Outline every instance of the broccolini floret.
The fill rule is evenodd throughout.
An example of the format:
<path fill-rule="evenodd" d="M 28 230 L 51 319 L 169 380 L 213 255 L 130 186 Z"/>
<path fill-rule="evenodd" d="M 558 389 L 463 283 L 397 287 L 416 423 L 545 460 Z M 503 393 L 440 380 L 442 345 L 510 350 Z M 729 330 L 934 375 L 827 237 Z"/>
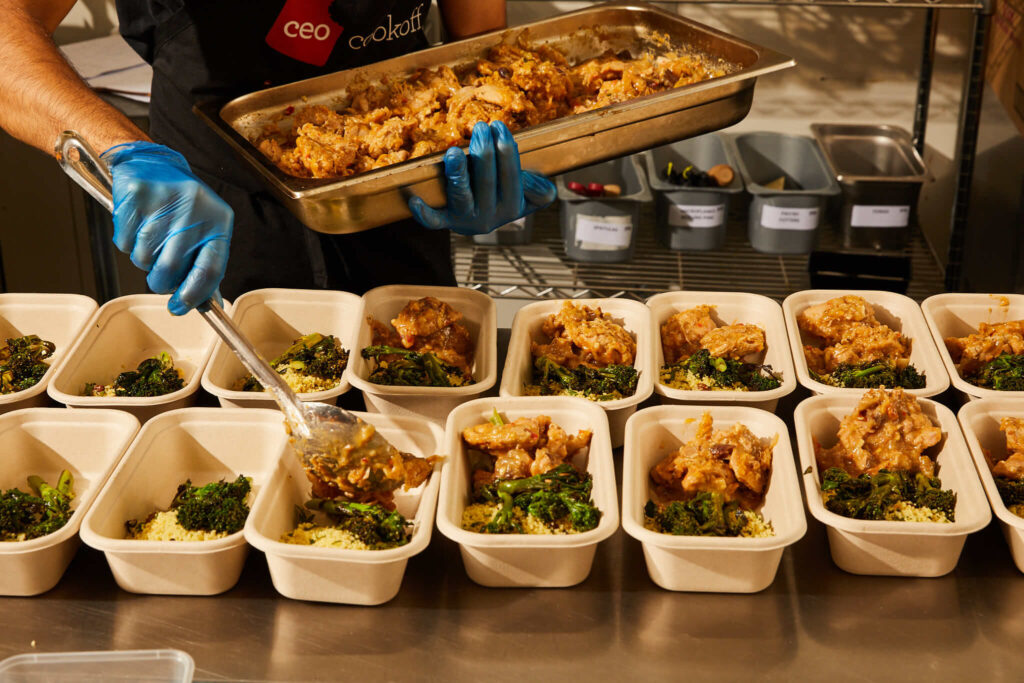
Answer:
<path fill-rule="evenodd" d="M 895 504 L 908 503 L 919 508 L 926 508 L 944 515 L 950 522 L 955 521 L 956 494 L 951 490 L 943 490 L 940 478 L 928 477 L 922 473 L 892 472 L 884 469 L 873 475 L 868 474 L 852 477 L 840 468 L 833 467 L 826 470 L 822 476 L 821 488 L 824 495 L 825 507 L 832 512 L 850 518 L 868 520 L 885 520 Z"/>
<path fill-rule="evenodd" d="M 364 359 L 375 359 L 376 366 L 368 377 L 369 381 L 380 385 L 451 387 L 463 386 L 472 383 L 472 379 L 465 374 L 461 369 L 443 362 L 431 352 L 417 352 L 385 345 L 375 345 L 363 348 L 361 354 Z"/>
<path fill-rule="evenodd" d="M 573 530 L 581 532 L 598 527 L 602 513 L 594 506 L 591 496 L 593 482 L 590 474 L 581 474 L 570 464 L 564 463 L 544 473 L 525 478 L 497 480 L 478 489 L 474 495 L 474 503 L 501 503 L 498 511 L 482 530 L 486 533 L 522 533 L 522 529 L 515 519 L 515 510 L 519 509 L 550 525 L 566 520 Z"/>
<path fill-rule="evenodd" d="M 55 343 L 41 339 L 34 334 L 15 338 L 8 338 L 4 347 L 0 349 L 0 394 L 7 394 L 25 390 L 37 384 L 50 367 L 44 360 L 51 356 L 55 350 Z"/>
<path fill-rule="evenodd" d="M 271 367 L 281 375 L 291 371 L 303 375 L 337 383 L 341 378 L 349 358 L 349 352 L 342 348 L 339 340 L 332 335 L 325 335 L 318 333 L 312 333 L 303 336 L 293 342 L 291 346 L 270 363 Z M 251 374 L 244 379 L 242 391 L 263 391 L 263 387 Z"/>
<path fill-rule="evenodd" d="M 65 469 L 59 476 L 56 487 L 49 485 L 41 477 L 33 475 L 28 478 L 31 494 L 15 488 L 0 493 L 0 541 L 29 540 L 50 534 L 65 526 L 72 514 L 70 507 L 71 502 L 74 498 L 74 481 L 71 472 Z"/>
<path fill-rule="evenodd" d="M 964 377 L 965 380 L 979 387 L 1002 391 L 1024 391 L 1024 355 L 1007 353 L 1004 352 L 994 359 L 983 365 L 974 373 Z"/>
<path fill-rule="evenodd" d="M 832 386 L 847 388 L 861 388 L 866 389 L 882 387 L 891 388 L 917 389 L 924 388 L 926 384 L 926 377 L 920 373 L 911 364 L 901 369 L 896 368 L 894 364 L 885 360 L 879 360 L 853 364 L 839 364 L 832 372 L 825 374 L 810 373 L 813 380 Z"/>
<path fill-rule="evenodd" d="M 186 530 L 216 532 L 231 534 L 241 530 L 250 511 L 246 500 L 251 489 L 251 480 L 240 474 L 237 479 L 231 482 L 223 480 L 212 482 L 201 487 L 194 487 L 189 480 L 180 485 L 171 505 L 171 509 L 177 511 L 177 522 Z"/>
<path fill-rule="evenodd" d="M 181 373 L 174 365 L 171 356 L 166 352 L 161 352 L 159 355 L 143 360 L 134 371 L 127 371 L 119 374 L 111 386 L 114 396 L 125 397 L 149 397 L 165 395 L 184 388 L 184 380 Z M 110 395 L 103 392 L 109 388 L 96 383 L 86 383 L 83 395 Z"/>
<path fill-rule="evenodd" d="M 408 528 L 412 524 L 396 511 L 390 511 L 377 503 L 360 503 L 319 498 L 312 498 L 304 504 L 306 508 L 324 513 L 335 527 L 348 531 L 371 549 L 380 549 L 400 546 L 409 542 Z M 312 519 L 300 517 L 298 523 L 308 522 Z"/>
<path fill-rule="evenodd" d="M 659 374 L 662 383 L 675 388 L 690 388 L 689 374 L 706 384 L 707 389 L 715 388 L 754 391 L 766 391 L 781 387 L 781 382 L 768 365 L 748 363 L 733 359 L 714 356 L 706 349 L 700 349 L 688 358 L 663 366 Z"/>
<path fill-rule="evenodd" d="M 739 536 L 748 523 L 747 518 L 738 501 L 727 502 L 720 493 L 702 491 L 692 498 L 684 501 L 673 501 L 661 507 L 649 500 L 644 509 L 645 518 L 654 529 L 666 534 L 697 536 Z"/>
<path fill-rule="evenodd" d="M 540 395 L 559 395 L 582 396 L 596 401 L 613 400 L 631 396 L 635 393 L 640 373 L 632 366 L 612 364 L 603 368 L 593 368 L 581 365 L 574 369 L 566 368 L 545 356 L 539 356 L 534 362 L 531 384 Z"/>

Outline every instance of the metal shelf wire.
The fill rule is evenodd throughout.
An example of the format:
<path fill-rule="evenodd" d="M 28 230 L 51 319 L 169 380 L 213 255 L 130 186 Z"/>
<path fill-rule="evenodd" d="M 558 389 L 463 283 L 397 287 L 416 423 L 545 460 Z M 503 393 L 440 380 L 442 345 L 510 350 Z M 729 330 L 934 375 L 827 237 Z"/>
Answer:
<path fill-rule="evenodd" d="M 745 215 L 731 211 L 726 246 L 722 250 L 705 252 L 678 252 L 667 249 L 655 239 L 653 205 L 646 205 L 642 212 L 635 253 L 631 262 L 615 264 L 576 263 L 567 259 L 560 233 L 558 207 L 547 209 L 536 216 L 533 242 L 529 245 L 510 247 L 480 246 L 467 237 L 453 237 L 453 250 L 456 276 L 460 285 L 480 290 L 494 297 L 520 299 L 616 297 L 642 300 L 658 292 L 678 290 L 743 291 L 762 294 L 780 301 L 793 292 L 810 288 L 807 255 L 770 255 L 754 251 L 747 240 Z M 943 291 L 943 273 L 919 232 L 912 241 L 910 249 L 912 273 L 908 295 L 918 300 Z M 823 230 L 820 248 L 839 249 L 839 237 L 827 225 Z"/>

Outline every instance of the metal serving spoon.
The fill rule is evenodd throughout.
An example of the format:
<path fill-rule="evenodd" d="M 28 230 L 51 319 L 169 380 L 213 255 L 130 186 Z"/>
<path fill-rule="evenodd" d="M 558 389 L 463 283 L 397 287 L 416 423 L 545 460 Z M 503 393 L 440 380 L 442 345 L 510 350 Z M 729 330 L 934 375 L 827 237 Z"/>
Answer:
<path fill-rule="evenodd" d="M 217 301 L 210 299 L 198 311 L 243 364 L 273 397 L 285 415 L 295 450 L 304 468 L 318 479 L 335 485 L 343 491 L 367 490 L 366 486 L 394 488 L 401 484 L 381 477 L 371 477 L 369 471 L 387 466 L 396 458 L 401 459 L 401 454 L 371 426 L 344 409 L 322 403 L 303 403 L 282 378 L 258 353 L 249 340 L 244 337 Z M 71 178 L 109 211 L 113 211 L 112 178 L 108 168 L 87 142 L 74 132 L 65 131 L 57 139 L 55 153 L 61 167 Z"/>

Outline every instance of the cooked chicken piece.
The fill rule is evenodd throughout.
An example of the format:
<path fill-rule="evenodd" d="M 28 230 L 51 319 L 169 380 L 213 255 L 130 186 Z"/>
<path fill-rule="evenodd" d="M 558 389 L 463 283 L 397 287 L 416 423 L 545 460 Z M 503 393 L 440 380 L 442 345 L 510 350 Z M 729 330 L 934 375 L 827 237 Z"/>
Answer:
<path fill-rule="evenodd" d="M 346 481 L 326 480 L 315 471 L 306 470 L 306 475 L 312 484 L 311 489 L 313 496 L 328 499 L 341 498 L 365 503 L 378 502 L 388 509 L 394 509 L 393 488 L 402 487 L 407 490 L 420 486 L 431 474 L 439 456 L 423 458 L 404 452 L 397 455 L 388 466 L 371 472 L 370 467 L 352 470 Z M 382 476 L 393 483 L 392 490 L 386 490 L 387 486 L 381 486 L 378 478 Z"/>
<path fill-rule="evenodd" d="M 488 422 L 464 429 L 462 435 L 464 442 L 469 446 L 496 457 L 493 476 L 473 473 L 474 485 L 483 485 L 495 479 L 520 478 L 544 473 L 566 462 L 579 451 L 589 445 L 592 433 L 588 430 L 582 430 L 573 436 L 568 435 L 563 428 L 552 422 L 549 417 L 541 415 L 533 418 L 520 418 L 511 423 L 496 425 Z"/>
<path fill-rule="evenodd" d="M 746 357 L 763 352 L 766 345 L 764 330 L 756 325 L 746 324 L 733 324 L 716 328 L 704 335 L 700 341 L 701 348 L 707 349 L 712 356 L 742 360 Z"/>
<path fill-rule="evenodd" d="M 875 318 L 872 306 L 862 297 L 854 295 L 846 295 L 831 299 L 821 304 L 809 307 L 797 315 L 798 327 L 803 331 L 820 337 L 827 343 L 835 343 L 840 340 L 845 329 L 855 322 L 873 326 L 880 324 Z"/>
<path fill-rule="evenodd" d="M 474 348 L 467 328 L 460 323 L 455 322 L 424 338 L 419 338 L 419 342 L 416 346 L 417 352 L 431 352 L 442 361 L 459 368 L 467 375 L 471 375 Z"/>
<path fill-rule="evenodd" d="M 863 323 L 854 323 L 845 327 L 840 340 L 824 349 L 824 364 L 825 372 L 831 372 L 840 364 L 854 364 L 885 359 L 890 361 L 900 368 L 908 366 L 911 349 L 911 340 L 899 333 L 884 325 L 871 326 Z"/>
<path fill-rule="evenodd" d="M 803 348 L 804 356 L 809 370 L 820 375 L 826 373 L 825 364 L 825 350 L 820 348 L 814 347 L 806 344 Z"/>
<path fill-rule="evenodd" d="M 1024 453 L 1016 452 L 995 464 L 992 470 L 993 476 L 1014 480 L 1019 480 L 1024 479 Z"/>
<path fill-rule="evenodd" d="M 573 368 L 583 365 L 600 369 L 611 365 L 634 365 L 636 353 L 636 341 L 621 325 L 612 321 L 599 307 L 594 308 L 565 301 L 558 313 L 549 316 L 542 325 L 542 330 L 552 341 L 547 344 L 531 343 L 531 354 L 536 357 L 547 356 L 566 367 Z M 566 341 L 571 345 L 566 347 Z"/>
<path fill-rule="evenodd" d="M 392 326 L 396 329 L 401 338 L 403 346 L 410 349 L 416 341 L 416 337 L 427 337 L 450 325 L 462 319 L 462 314 L 448 304 L 430 296 L 410 301 L 391 322 Z"/>
<path fill-rule="evenodd" d="M 763 502 L 770 477 L 773 449 L 778 440 L 778 434 L 769 442 L 760 439 L 741 424 L 735 424 L 727 430 L 713 431 L 711 413 L 704 413 L 698 425 L 695 437 L 651 468 L 650 476 L 656 487 L 655 496 L 661 502 L 690 499 L 700 492 L 720 493 L 727 501 L 738 500 L 746 509 L 754 509 Z"/>
<path fill-rule="evenodd" d="M 1007 451 L 1010 453 L 1020 453 L 1024 454 L 1024 418 L 1009 417 L 1005 417 L 1000 420 L 1000 430 L 1004 432 L 1006 436 Z"/>
<path fill-rule="evenodd" d="M 917 399 L 899 388 L 890 390 L 873 389 L 866 392 L 853 412 L 841 421 L 838 433 L 839 442 L 828 450 L 816 445 L 817 466 L 821 472 L 831 467 L 839 467 L 854 477 L 864 473 L 875 474 L 880 470 L 920 472 L 933 477 L 936 463 L 923 451 L 941 442 L 942 432 L 922 411 Z"/>
<path fill-rule="evenodd" d="M 537 447 L 543 434 L 550 422 L 550 418 L 544 415 L 533 418 L 519 418 L 513 422 L 502 425 L 495 425 L 489 422 L 479 424 L 463 430 L 462 437 L 466 444 L 474 448 L 496 455 L 513 449 L 532 450 Z"/>
<path fill-rule="evenodd" d="M 701 340 L 718 326 L 711 317 L 712 306 L 700 305 L 693 308 L 679 312 L 670 317 L 661 327 L 661 340 L 666 363 L 672 363 L 689 357 L 701 348 Z"/>
<path fill-rule="evenodd" d="M 1005 417 L 1000 420 L 999 429 L 1004 432 L 1006 439 L 1006 457 L 996 462 L 986 451 L 986 455 L 989 459 L 993 475 L 1013 480 L 1024 479 L 1024 419 L 1013 417 Z"/>
<path fill-rule="evenodd" d="M 726 73 L 726 67 L 709 67 L 701 56 L 669 51 L 659 56 L 609 53 L 571 68 L 563 53 L 550 46 L 531 46 L 522 38 L 515 44 L 504 43 L 489 50 L 486 58 L 455 73 L 451 68 L 421 69 L 405 76 L 391 75 L 374 84 L 360 79 L 348 86 L 349 102 L 337 111 L 321 104 L 306 106 L 293 113 L 291 133 L 267 132 L 253 142 L 284 171 L 302 177 L 344 177 L 467 143 L 476 122 L 502 121 L 514 130 Z"/>
<path fill-rule="evenodd" d="M 506 452 L 499 454 L 494 464 L 494 475 L 495 479 L 513 479 L 526 477 L 530 476 L 533 460 L 525 450 L 519 448 L 515 448 Z"/>
<path fill-rule="evenodd" d="M 1005 352 L 1016 355 L 1024 354 L 1024 320 L 1018 320 L 995 324 L 981 323 L 977 332 L 961 338 L 951 337 L 945 339 L 945 344 L 961 375 L 968 375 Z"/>

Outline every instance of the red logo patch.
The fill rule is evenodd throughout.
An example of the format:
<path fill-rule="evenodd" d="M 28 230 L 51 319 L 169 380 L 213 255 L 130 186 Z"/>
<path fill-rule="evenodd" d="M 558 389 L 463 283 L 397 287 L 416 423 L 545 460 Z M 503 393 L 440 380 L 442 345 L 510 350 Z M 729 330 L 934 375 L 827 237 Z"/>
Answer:
<path fill-rule="evenodd" d="M 327 10 L 333 0 L 288 0 L 266 37 L 266 43 L 275 50 L 298 61 L 317 66 L 325 65 L 336 43 L 343 31 L 343 27 L 332 20 Z"/>

